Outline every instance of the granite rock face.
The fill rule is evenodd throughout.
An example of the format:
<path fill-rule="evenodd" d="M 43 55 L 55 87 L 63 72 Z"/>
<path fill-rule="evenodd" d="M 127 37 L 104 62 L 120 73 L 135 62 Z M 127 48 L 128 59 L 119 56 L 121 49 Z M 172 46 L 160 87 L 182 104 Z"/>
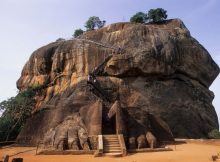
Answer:
<path fill-rule="evenodd" d="M 41 93 L 36 97 L 37 103 L 33 111 L 33 115 L 29 120 L 19 135 L 17 140 L 24 143 L 36 144 L 41 139 L 45 138 L 48 131 L 57 127 L 70 115 L 79 114 L 85 128 L 87 132 L 88 136 L 104 134 L 103 121 L 102 117 L 105 108 L 109 110 L 114 101 L 119 100 L 122 110 L 126 113 L 138 123 L 143 124 L 142 117 L 145 121 L 145 112 L 152 114 L 158 117 L 167 123 L 173 133 L 174 137 L 185 138 L 200 138 L 207 137 L 208 132 L 219 127 L 216 113 L 212 103 L 215 94 L 208 89 L 219 73 L 219 68 L 205 48 L 196 40 L 192 36 L 181 20 L 175 19 L 166 21 L 162 24 L 151 24 L 117 23 L 97 30 L 84 33 L 80 38 L 71 40 L 55 42 L 36 50 L 25 65 L 20 78 L 17 82 L 17 86 L 19 90 L 24 90 L 30 86 L 42 86 Z M 101 92 L 94 92 L 87 84 L 87 75 L 98 68 L 96 76 L 96 80 L 99 87 L 108 98 L 108 102 Z M 148 126 L 145 133 L 127 129 L 126 135 L 129 141 L 136 141 L 137 144 L 139 139 L 145 138 Z M 122 48 L 121 53 L 116 50 L 120 47 Z M 148 141 L 144 139 L 143 143 Z M 125 127 L 127 123 L 125 120 Z"/>

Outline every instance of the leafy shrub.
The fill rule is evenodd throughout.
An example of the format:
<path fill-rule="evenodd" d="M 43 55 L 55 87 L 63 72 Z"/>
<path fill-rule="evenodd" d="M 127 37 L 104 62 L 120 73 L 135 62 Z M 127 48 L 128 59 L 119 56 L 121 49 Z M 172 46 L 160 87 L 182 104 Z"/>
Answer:
<path fill-rule="evenodd" d="M 63 38 L 59 38 L 55 41 L 58 42 L 65 41 L 65 39 Z"/>
<path fill-rule="evenodd" d="M 138 12 L 130 18 L 130 22 L 141 23 L 145 23 L 147 20 L 147 15 L 145 13 L 141 12 Z"/>
<path fill-rule="evenodd" d="M 220 132 L 216 129 L 213 130 L 208 133 L 208 138 L 213 139 L 220 139 Z"/>
<path fill-rule="evenodd" d="M 74 32 L 73 37 L 75 38 L 83 34 L 84 31 L 83 30 L 79 28 L 80 29 L 76 29 Z"/>
<path fill-rule="evenodd" d="M 167 18 L 167 11 L 161 8 L 156 8 L 158 9 L 150 9 L 146 14 L 142 12 L 138 12 L 130 18 L 130 22 L 143 23 L 149 22 L 153 22 L 156 23 L 161 22 Z"/>
<path fill-rule="evenodd" d="M 159 22 L 165 20 L 167 17 L 167 13 L 166 15 L 167 11 L 161 8 L 156 8 L 158 9 L 150 9 L 148 12 L 148 19 L 153 22 Z"/>

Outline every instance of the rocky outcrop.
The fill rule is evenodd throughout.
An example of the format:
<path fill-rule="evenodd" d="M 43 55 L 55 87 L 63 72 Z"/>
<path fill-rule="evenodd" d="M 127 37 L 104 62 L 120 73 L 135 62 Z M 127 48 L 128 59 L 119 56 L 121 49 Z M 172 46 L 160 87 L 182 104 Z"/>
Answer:
<path fill-rule="evenodd" d="M 55 42 L 36 50 L 31 56 L 29 60 L 24 67 L 20 78 L 17 82 L 17 86 L 19 90 L 23 90 L 30 86 L 37 86 L 41 87 L 41 92 L 36 96 L 37 104 L 33 111 L 33 116 L 25 126 L 19 135 L 17 140 L 26 143 L 36 144 L 39 140 L 44 138 L 49 130 L 57 128 L 64 120 L 67 116 L 78 113 L 84 123 L 88 136 L 102 134 L 104 129 L 101 117 L 103 109 L 109 109 L 114 102 L 119 99 L 121 107 L 130 118 L 123 123 L 129 124 L 133 120 L 142 124 L 146 118 L 144 114 L 148 113 L 153 114 L 155 121 L 161 121 L 161 129 L 167 127 L 166 122 L 169 126 L 175 137 L 186 138 L 198 138 L 207 137 L 207 133 L 213 129 L 218 129 L 218 121 L 216 113 L 212 103 L 214 95 L 209 89 L 209 87 L 217 76 L 219 72 L 219 68 L 204 47 L 190 35 L 190 33 L 181 20 L 180 19 L 169 20 L 161 24 L 150 24 L 118 23 L 93 31 L 87 32 L 77 39 Z M 127 139 L 128 143 L 136 143 L 134 147 L 142 147 L 143 142 L 139 143 L 138 141 L 149 141 L 153 148 L 157 141 L 152 135 L 160 134 L 156 128 L 160 126 L 154 122 L 150 122 L 151 133 L 145 132 L 137 133 L 134 125 L 127 130 Z M 97 88 L 88 86 L 87 81 L 88 74 L 92 72 L 97 69 L 96 74 Z M 123 52 L 117 52 L 117 47 L 121 47 Z"/>

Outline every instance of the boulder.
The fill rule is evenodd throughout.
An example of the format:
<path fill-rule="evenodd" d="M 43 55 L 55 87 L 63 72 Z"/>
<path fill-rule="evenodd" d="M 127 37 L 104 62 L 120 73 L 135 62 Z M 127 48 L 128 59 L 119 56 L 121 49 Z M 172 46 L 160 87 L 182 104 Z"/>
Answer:
<path fill-rule="evenodd" d="M 182 21 L 178 19 L 172 19 L 160 24 L 118 23 L 93 31 L 85 32 L 80 38 L 51 43 L 35 51 L 23 68 L 21 76 L 17 82 L 17 86 L 20 91 L 32 86 L 39 87 L 41 90 L 35 98 L 37 102 L 33 110 L 33 115 L 28 121 L 18 136 L 17 141 L 26 143 L 35 144 L 41 139 L 45 137 L 46 142 L 47 133 L 51 128 L 58 129 L 60 123 L 64 122 L 67 116 L 79 113 L 79 116 L 73 120 L 77 124 L 72 127 L 62 128 L 60 131 L 65 134 L 55 135 L 55 141 L 67 138 L 67 147 L 78 149 L 76 140 L 79 140 L 80 144 L 83 149 L 89 149 L 88 145 L 87 136 L 102 134 L 102 111 L 107 111 L 116 100 L 119 99 L 121 107 L 126 115 L 123 120 L 127 129 L 126 133 L 128 144 L 130 148 L 137 147 L 136 141 L 142 141 L 149 130 L 158 140 L 164 137 L 171 137 L 172 132 L 174 137 L 179 138 L 207 138 L 208 132 L 219 127 L 216 113 L 212 103 L 215 94 L 208 89 L 219 73 L 219 68 L 208 52 L 197 40 L 192 37 Z M 87 83 L 88 74 L 96 71 L 97 87 L 91 89 Z M 149 121 L 147 113 L 153 116 Z M 120 46 L 122 52 L 116 52 Z M 77 135 L 73 131 L 80 130 Z M 140 147 L 142 147 L 143 142 L 140 142 Z M 160 132 L 164 132 L 161 138 Z M 68 131 L 70 136 L 68 141 Z"/>

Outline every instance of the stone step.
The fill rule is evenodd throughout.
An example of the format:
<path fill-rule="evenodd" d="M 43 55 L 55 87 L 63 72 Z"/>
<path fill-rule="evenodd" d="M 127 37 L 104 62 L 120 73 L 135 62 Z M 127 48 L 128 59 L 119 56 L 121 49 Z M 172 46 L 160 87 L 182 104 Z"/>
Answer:
<path fill-rule="evenodd" d="M 118 139 L 116 138 L 107 138 L 109 139 L 104 138 L 104 141 L 118 141 Z"/>
<path fill-rule="evenodd" d="M 107 146 L 111 147 L 112 145 L 112 147 L 116 146 L 120 147 L 120 145 L 118 144 L 108 144 L 103 146 Z"/>
<path fill-rule="evenodd" d="M 102 136 L 106 137 L 118 137 L 118 135 L 112 134 L 107 134 Z"/>
<path fill-rule="evenodd" d="M 118 135 L 104 135 L 103 138 L 103 152 L 106 153 L 114 155 L 122 155 L 121 151 L 121 147 L 119 142 Z"/>
<path fill-rule="evenodd" d="M 120 154 L 121 150 L 119 149 L 103 149 L 103 152 L 119 152 Z"/>
<path fill-rule="evenodd" d="M 120 145 L 119 142 L 120 141 L 110 141 L 106 142 L 103 142 L 104 145 L 114 144 L 115 145 Z"/>
<path fill-rule="evenodd" d="M 104 138 L 118 138 L 118 136 L 104 136 Z"/>
<path fill-rule="evenodd" d="M 114 141 L 109 140 L 107 141 L 103 141 L 104 144 L 107 144 L 112 143 L 117 144 L 118 143 L 119 145 L 119 141 L 118 140 L 114 140 Z"/>
<path fill-rule="evenodd" d="M 121 149 L 119 145 L 119 148 L 118 146 L 114 147 L 110 146 L 110 147 L 107 146 L 106 148 L 104 145 L 103 149 Z"/>
<path fill-rule="evenodd" d="M 103 146 L 112 146 L 112 147 L 116 146 L 120 147 L 120 144 L 106 144 Z"/>
<path fill-rule="evenodd" d="M 106 141 L 108 142 L 103 142 L 103 144 L 108 144 L 106 145 L 111 144 L 119 144 L 119 141 Z"/>
<path fill-rule="evenodd" d="M 112 144 L 110 143 L 115 144 L 119 144 L 119 141 L 103 141 L 104 144 Z"/>
<path fill-rule="evenodd" d="M 109 145 L 104 145 L 104 147 L 120 147 L 120 145 L 116 145 L 108 144 Z"/>
<path fill-rule="evenodd" d="M 121 150 L 121 148 L 119 147 L 105 147 L 102 149 L 107 150 Z"/>
<path fill-rule="evenodd" d="M 103 140 L 118 140 L 118 138 L 103 138 Z"/>
<path fill-rule="evenodd" d="M 117 157 L 122 156 L 122 153 L 103 153 L 103 155 L 108 156 L 112 156 Z"/>
<path fill-rule="evenodd" d="M 116 146 L 114 145 L 120 146 L 120 144 L 118 143 L 105 143 L 102 145 L 111 145 Z"/>
<path fill-rule="evenodd" d="M 103 141 L 120 141 L 117 139 L 103 139 Z"/>
<path fill-rule="evenodd" d="M 105 139 L 102 141 L 106 142 L 110 141 L 114 142 L 115 141 L 120 141 L 117 139 Z"/>
<path fill-rule="evenodd" d="M 102 139 L 107 140 L 118 140 L 118 138 L 107 138 L 105 137 Z"/>

